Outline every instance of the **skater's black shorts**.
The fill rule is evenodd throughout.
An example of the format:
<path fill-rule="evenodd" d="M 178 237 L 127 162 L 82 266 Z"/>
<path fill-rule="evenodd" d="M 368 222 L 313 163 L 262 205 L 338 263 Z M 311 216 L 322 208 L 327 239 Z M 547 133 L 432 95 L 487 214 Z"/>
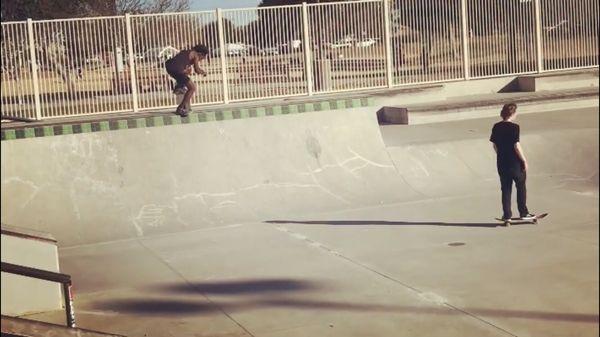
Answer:
<path fill-rule="evenodd" d="M 177 84 L 176 87 L 181 87 L 186 86 L 189 81 L 190 81 L 190 77 L 186 74 L 179 70 L 171 66 L 169 62 L 166 62 L 165 65 L 166 70 L 169 75 L 176 80 Z"/>

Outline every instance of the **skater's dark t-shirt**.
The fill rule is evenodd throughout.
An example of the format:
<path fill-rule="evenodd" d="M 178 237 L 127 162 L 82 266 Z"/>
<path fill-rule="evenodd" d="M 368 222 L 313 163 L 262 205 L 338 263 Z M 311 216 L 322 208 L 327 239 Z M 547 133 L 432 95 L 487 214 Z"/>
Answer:
<path fill-rule="evenodd" d="M 520 141 L 520 128 L 518 124 L 506 121 L 502 121 L 494 124 L 491 135 L 490 141 L 497 145 L 497 165 L 499 169 L 506 169 L 520 167 L 521 164 L 516 152 L 515 144 Z"/>
<path fill-rule="evenodd" d="M 174 71 L 183 73 L 189 66 L 196 61 L 191 57 L 192 50 L 183 50 L 176 55 L 172 58 L 167 61 L 167 67 Z"/>

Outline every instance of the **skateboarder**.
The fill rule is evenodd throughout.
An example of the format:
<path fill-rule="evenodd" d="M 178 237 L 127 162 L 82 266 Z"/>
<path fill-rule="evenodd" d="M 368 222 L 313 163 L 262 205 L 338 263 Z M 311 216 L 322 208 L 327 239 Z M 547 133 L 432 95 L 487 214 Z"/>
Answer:
<path fill-rule="evenodd" d="M 535 216 L 529 213 L 526 203 L 526 175 L 528 168 L 528 164 L 523 150 L 520 144 L 520 128 L 518 124 L 514 123 L 516 117 L 517 107 L 515 103 L 505 104 L 502 109 L 500 115 L 503 120 L 495 124 L 493 127 L 490 140 L 494 145 L 494 149 L 497 155 L 497 169 L 500 177 L 502 196 L 503 220 L 509 220 L 512 216 L 511 203 L 512 183 L 515 182 L 517 193 L 517 201 L 519 213 L 521 218 L 531 218 Z"/>
<path fill-rule="evenodd" d="M 196 73 L 206 76 L 206 72 L 200 68 L 199 63 L 208 56 L 209 52 L 208 48 L 204 45 L 200 44 L 189 50 L 183 50 L 172 58 L 166 61 L 165 66 L 167 73 L 177 81 L 173 91 L 176 94 L 180 94 L 187 88 L 182 101 L 177 108 L 175 113 L 183 117 L 187 116 L 189 107 L 191 100 L 197 89 L 197 85 L 190 79 L 189 74 L 190 76 L 193 68 Z"/>

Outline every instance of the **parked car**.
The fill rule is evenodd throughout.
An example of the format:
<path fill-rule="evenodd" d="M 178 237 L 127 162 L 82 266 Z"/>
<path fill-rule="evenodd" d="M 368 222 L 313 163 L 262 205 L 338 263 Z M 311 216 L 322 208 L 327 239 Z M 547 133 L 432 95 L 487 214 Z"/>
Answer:
<path fill-rule="evenodd" d="M 543 31 L 548 35 L 560 36 L 560 35 L 583 34 L 589 34 L 586 25 L 567 20 L 568 19 L 562 19 L 562 20 L 552 25 L 543 27 Z"/>
<path fill-rule="evenodd" d="M 256 47 L 252 45 L 246 45 L 245 55 L 259 55 L 261 51 Z"/>
<path fill-rule="evenodd" d="M 173 57 L 180 52 L 178 49 L 171 46 L 163 47 L 148 49 L 144 54 L 144 59 L 149 62 L 157 62 L 161 63 Z"/>
<path fill-rule="evenodd" d="M 85 62 L 85 66 L 88 68 L 99 68 L 104 66 L 104 62 L 100 56 L 98 55 L 86 59 Z"/>
<path fill-rule="evenodd" d="M 256 47 L 239 42 L 234 43 L 226 43 L 226 56 L 243 56 L 257 54 L 258 52 Z M 219 48 L 215 48 L 211 50 L 212 56 L 219 57 L 221 52 Z"/>
<path fill-rule="evenodd" d="M 566 29 L 568 29 L 569 21 L 565 19 L 562 20 L 554 25 L 544 27 L 543 29 L 547 32 L 545 33 L 554 33 L 562 31 Z"/>
<path fill-rule="evenodd" d="M 356 42 L 356 47 L 358 47 L 363 48 L 372 46 L 376 44 L 378 39 L 379 38 L 365 38 L 360 41 Z"/>
<path fill-rule="evenodd" d="M 260 50 L 260 55 L 279 55 L 280 53 L 278 47 L 265 47 Z"/>
<path fill-rule="evenodd" d="M 329 47 L 333 49 L 339 48 L 343 48 L 352 47 L 356 42 L 356 40 L 354 38 L 350 37 L 345 37 L 345 38 L 336 42 L 332 43 L 329 44 Z"/>
<path fill-rule="evenodd" d="M 284 53 L 297 52 L 302 51 L 302 41 L 300 40 L 292 40 L 288 43 L 284 43 L 280 44 L 278 49 L 280 53 Z"/>

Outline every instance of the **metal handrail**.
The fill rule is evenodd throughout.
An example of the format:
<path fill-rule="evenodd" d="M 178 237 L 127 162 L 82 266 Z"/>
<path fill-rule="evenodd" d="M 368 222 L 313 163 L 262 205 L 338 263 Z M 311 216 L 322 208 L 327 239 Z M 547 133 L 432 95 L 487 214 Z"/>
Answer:
<path fill-rule="evenodd" d="M 61 283 L 63 289 L 65 302 L 66 320 L 67 326 L 71 328 L 76 328 L 73 302 L 73 298 L 71 288 L 72 285 L 71 276 L 67 274 L 53 272 L 40 269 L 13 264 L 5 262 L 0 262 L 0 271 L 13 274 L 54 282 Z"/>

